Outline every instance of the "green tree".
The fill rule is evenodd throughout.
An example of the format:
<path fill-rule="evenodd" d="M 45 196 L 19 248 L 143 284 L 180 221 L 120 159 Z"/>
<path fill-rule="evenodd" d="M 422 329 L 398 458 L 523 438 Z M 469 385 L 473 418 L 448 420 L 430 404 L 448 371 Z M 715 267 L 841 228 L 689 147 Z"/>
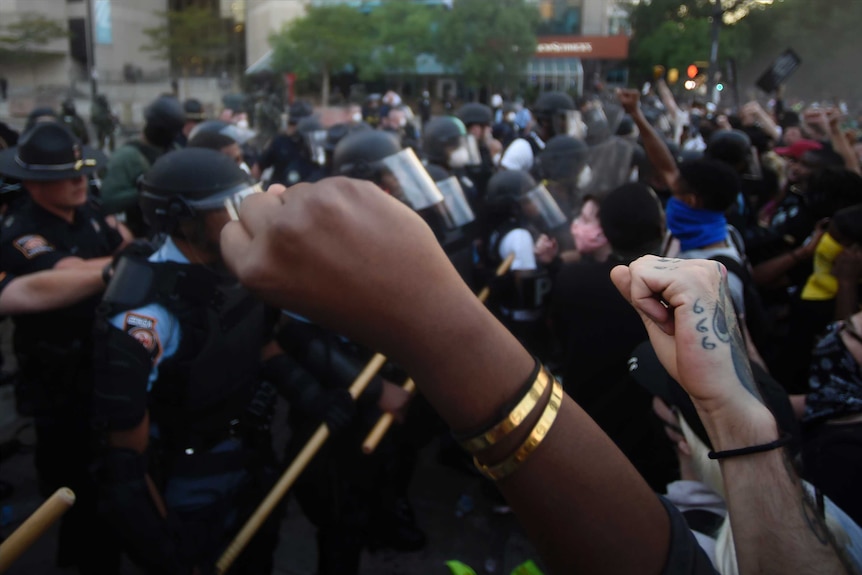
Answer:
<path fill-rule="evenodd" d="M 466 84 L 475 88 L 486 87 L 493 89 L 509 86 L 520 75 L 535 52 L 536 42 L 535 32 L 540 18 L 536 5 L 523 0 L 455 0 L 453 9 L 444 13 L 437 31 L 435 54 L 440 61 L 460 71 Z"/>
<path fill-rule="evenodd" d="M 400 82 L 404 75 L 414 73 L 417 59 L 421 54 L 434 52 L 434 30 L 439 24 L 440 10 L 436 7 L 399 0 L 386 0 L 369 14 L 371 35 L 372 51 L 369 59 L 359 72 L 363 80 L 373 79 L 385 73 L 396 75 Z"/>
<path fill-rule="evenodd" d="M 369 40 L 370 23 L 369 16 L 348 5 L 326 5 L 322 6 L 309 6 L 306 15 L 287 24 L 281 32 L 270 37 L 270 43 L 273 49 L 273 67 L 278 70 L 295 72 L 299 78 L 319 75 L 321 79 L 321 102 L 325 105 L 329 102 L 330 76 L 349 65 L 361 68 L 368 61 L 372 44 Z"/>
<path fill-rule="evenodd" d="M 712 25 L 717 22 L 716 14 L 720 14 L 725 37 L 715 63 L 719 64 L 728 58 L 745 59 L 748 55 L 748 33 L 744 27 L 736 26 L 753 11 L 758 11 L 771 4 L 774 0 L 645 0 L 628 4 L 633 33 L 630 51 L 630 64 L 636 76 L 648 77 L 654 65 L 673 67 L 685 66 L 695 61 L 710 61 L 713 41 L 721 29 Z"/>
<path fill-rule="evenodd" d="M 169 62 L 174 69 L 179 69 L 183 77 L 184 91 L 188 95 L 188 78 L 192 70 L 201 71 L 218 63 L 223 62 L 230 49 L 230 35 L 227 29 L 227 24 L 218 15 L 208 8 L 196 6 L 190 6 L 183 9 L 157 13 L 164 18 L 164 24 L 142 30 L 149 40 L 139 48 L 143 51 L 153 54 L 156 58 Z"/>
<path fill-rule="evenodd" d="M 0 26 L 0 63 L 13 63 L 33 64 L 58 55 L 43 50 L 46 46 L 55 40 L 65 38 L 69 36 L 68 28 L 61 22 L 50 19 L 37 13 L 24 13 L 14 22 Z"/>

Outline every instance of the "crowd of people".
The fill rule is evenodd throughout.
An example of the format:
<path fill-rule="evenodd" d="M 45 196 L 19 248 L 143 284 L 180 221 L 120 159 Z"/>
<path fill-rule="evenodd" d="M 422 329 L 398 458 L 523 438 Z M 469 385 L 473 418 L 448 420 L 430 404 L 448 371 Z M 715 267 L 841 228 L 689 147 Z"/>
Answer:
<path fill-rule="evenodd" d="M 74 489 L 78 502 L 61 521 L 57 564 L 96 574 L 118 573 L 123 553 L 150 573 L 206 573 L 321 422 L 333 436 L 300 477 L 293 492 L 316 531 L 319 575 L 358 575 L 363 549 L 419 550 L 427 541 L 407 494 L 419 451 L 437 439 L 444 459 L 467 473 L 474 468 L 502 493 L 554 573 L 852 573 L 862 570 L 862 504 L 855 487 L 862 476 L 862 319 L 858 300 L 862 273 L 862 127 L 839 106 L 788 106 L 782 98 L 725 109 L 695 101 L 679 103 L 661 81 L 649 91 L 624 90 L 582 98 L 555 91 L 542 92 L 530 105 L 493 95 L 489 106 L 473 101 L 434 116 L 427 92 L 419 99 L 417 117 L 394 91 L 345 108 L 336 124 L 302 99 L 283 107 L 276 96 L 263 102 L 254 126 L 230 109 L 210 119 L 200 102 L 162 95 L 145 108 L 142 133 L 114 148 L 114 119 L 103 96 L 95 101 L 96 150 L 72 105 L 34 110 L 23 133 L 7 136 L 0 157 L 0 312 L 13 320 L 17 410 L 35 422 L 35 467 L 45 496 L 64 485 Z M 274 512 L 231 568 L 236 573 L 270 573 L 282 511 Z M 277 454 L 270 436 L 278 397 L 289 405 L 290 442 Z M 362 454 L 362 439 L 384 412 L 398 421 L 371 456 Z M 347 391 L 378 352 L 389 358 L 357 400 Z M 420 387 L 416 396 L 400 384 L 409 377 Z M 487 285 L 491 295 L 483 305 L 474 295 Z"/>

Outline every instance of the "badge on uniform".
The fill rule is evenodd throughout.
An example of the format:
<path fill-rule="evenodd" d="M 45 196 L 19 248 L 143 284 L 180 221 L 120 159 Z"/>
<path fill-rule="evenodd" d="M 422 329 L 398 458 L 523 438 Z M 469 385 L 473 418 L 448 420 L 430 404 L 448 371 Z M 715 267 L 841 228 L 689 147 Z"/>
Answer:
<path fill-rule="evenodd" d="M 156 361 L 161 354 L 162 349 L 158 333 L 155 328 L 157 321 L 155 318 L 138 314 L 131 312 L 125 314 L 123 330 L 129 335 L 136 339 L 150 354 L 152 360 Z"/>
<path fill-rule="evenodd" d="M 20 237 L 14 240 L 14 245 L 27 259 L 31 259 L 41 254 L 52 252 L 55 250 L 54 246 L 43 237 L 39 235 L 29 234 Z"/>

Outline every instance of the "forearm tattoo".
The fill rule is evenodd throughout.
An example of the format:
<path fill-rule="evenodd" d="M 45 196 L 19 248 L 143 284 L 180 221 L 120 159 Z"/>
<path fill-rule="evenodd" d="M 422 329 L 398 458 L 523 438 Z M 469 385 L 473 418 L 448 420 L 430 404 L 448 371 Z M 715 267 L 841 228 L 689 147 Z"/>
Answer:
<path fill-rule="evenodd" d="M 697 315 L 705 315 L 696 322 L 696 329 L 701 335 L 701 346 L 706 350 L 710 351 L 716 349 L 719 344 L 729 344 L 731 349 L 731 356 L 737 377 L 744 387 L 757 397 L 761 397 L 753 378 L 745 344 L 737 317 L 728 290 L 725 272 L 718 263 L 723 278 L 719 286 L 718 298 L 710 320 L 707 316 L 707 310 L 698 298 L 693 305 L 693 312 Z"/>

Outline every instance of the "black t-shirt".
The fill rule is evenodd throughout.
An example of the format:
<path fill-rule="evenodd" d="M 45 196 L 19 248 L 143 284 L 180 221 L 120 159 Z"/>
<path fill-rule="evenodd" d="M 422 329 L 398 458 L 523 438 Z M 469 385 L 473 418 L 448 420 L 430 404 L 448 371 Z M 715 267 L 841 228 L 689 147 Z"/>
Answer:
<path fill-rule="evenodd" d="M 551 295 L 549 316 L 564 356 L 562 374 L 566 391 L 597 423 L 614 441 L 656 492 L 662 491 L 667 483 L 677 478 L 677 461 L 658 419 L 652 412 L 652 396 L 629 376 L 628 362 L 632 349 L 648 337 L 640 317 L 614 286 L 610 278 L 610 271 L 618 262 L 584 261 L 563 265 L 556 277 Z"/>
<path fill-rule="evenodd" d="M 53 268 L 61 260 L 68 257 L 87 259 L 109 256 L 122 244 L 122 237 L 118 231 L 107 224 L 95 207 L 89 204 L 80 207 L 76 210 L 74 221 L 70 223 L 40 207 L 28 198 L 11 214 L 4 220 L 0 236 L 0 257 L 4 271 L 18 276 Z M 95 308 L 99 300 L 97 295 L 69 307 L 54 311 L 15 317 L 15 344 L 17 353 L 32 353 L 37 343 L 65 347 L 77 339 L 89 340 Z"/>

